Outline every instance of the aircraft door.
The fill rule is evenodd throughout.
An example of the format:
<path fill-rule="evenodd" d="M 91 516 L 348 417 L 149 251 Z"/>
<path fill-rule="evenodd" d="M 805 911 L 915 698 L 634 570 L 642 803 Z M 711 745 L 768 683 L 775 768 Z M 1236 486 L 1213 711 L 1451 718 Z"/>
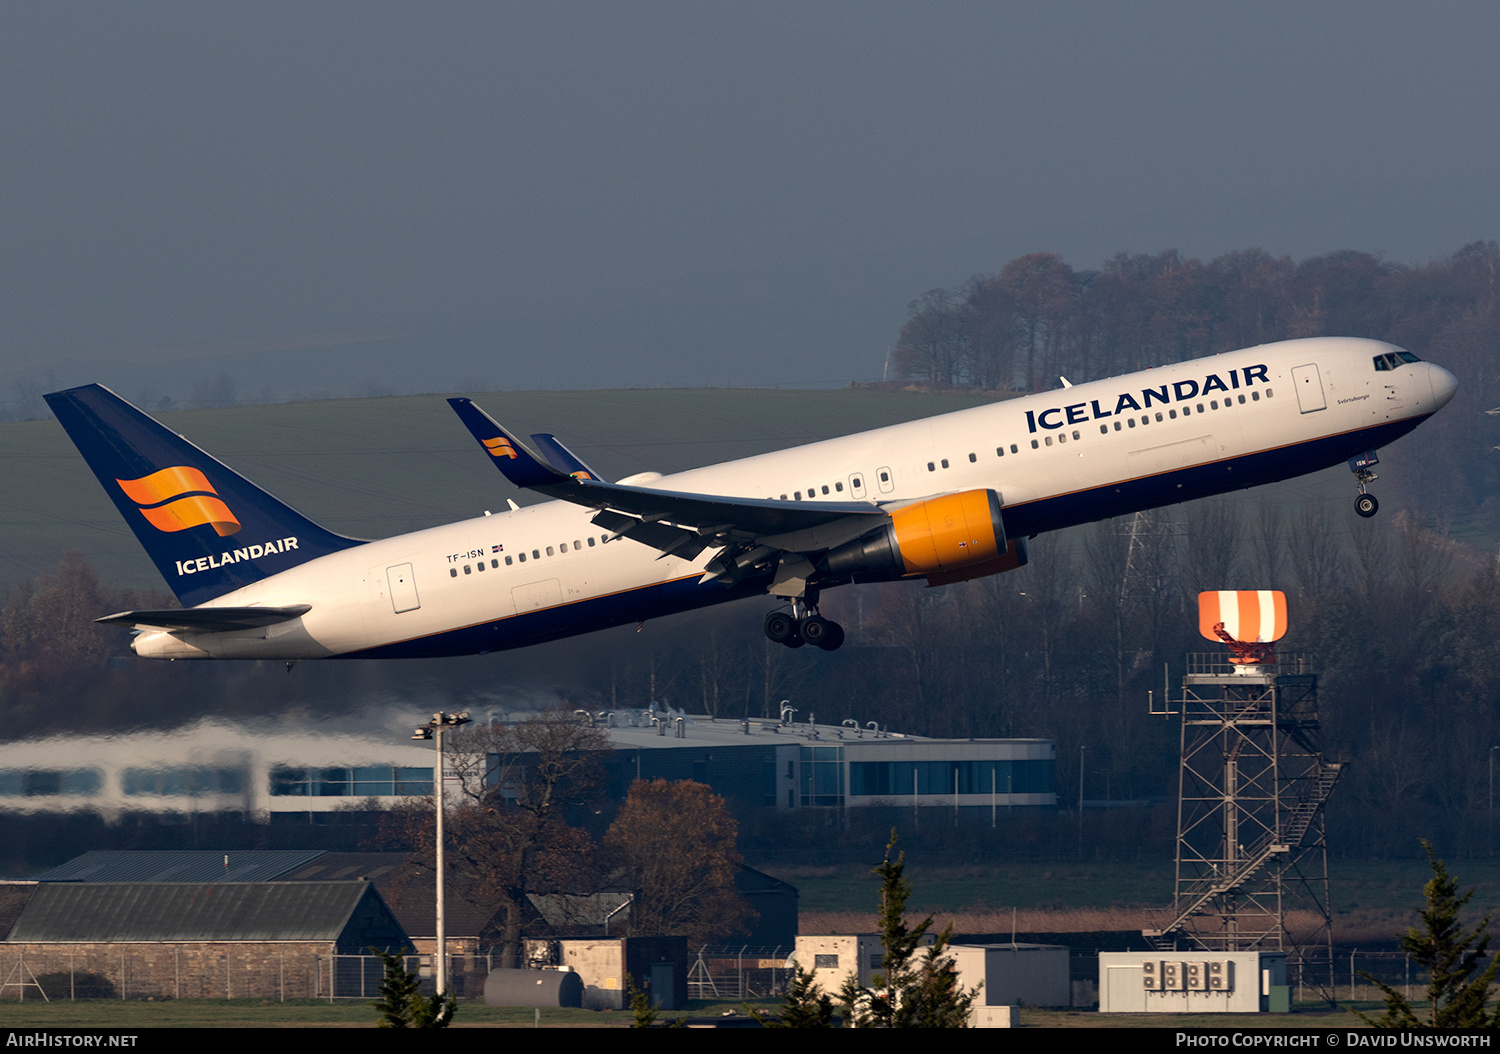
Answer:
<path fill-rule="evenodd" d="M 893 475 L 889 467 L 883 466 L 877 469 L 877 478 L 879 489 L 882 493 L 891 493 L 894 489 L 894 482 Z"/>
<path fill-rule="evenodd" d="M 1301 414 L 1325 409 L 1327 406 L 1318 366 L 1313 363 L 1294 367 L 1291 372 Z"/>
<path fill-rule="evenodd" d="M 394 612 L 398 614 L 420 608 L 420 602 L 415 584 L 413 568 L 410 563 L 391 566 L 386 569 L 387 581 Z"/>
<path fill-rule="evenodd" d="M 865 478 L 863 473 L 854 473 L 849 476 L 849 482 L 852 497 L 861 499 L 865 497 L 866 490 L 865 483 Z"/>

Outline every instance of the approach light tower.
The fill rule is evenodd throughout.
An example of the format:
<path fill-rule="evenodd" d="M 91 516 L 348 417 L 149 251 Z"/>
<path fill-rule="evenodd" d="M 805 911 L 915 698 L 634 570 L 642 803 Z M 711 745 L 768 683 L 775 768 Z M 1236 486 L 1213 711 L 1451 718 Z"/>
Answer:
<path fill-rule="evenodd" d="M 1268 591 L 1208 591 L 1199 595 L 1199 634 L 1226 647 L 1211 653 L 1189 653 L 1180 696 L 1160 712 L 1182 717 L 1175 894 L 1170 921 L 1160 929 L 1142 931 L 1156 948 L 1219 951 L 1286 950 L 1289 966 L 1301 966 L 1307 983 L 1322 988 L 1332 981 L 1332 931 L 1323 807 L 1342 771 L 1342 763 L 1324 761 L 1319 732 L 1316 679 L 1303 656 L 1276 658 L 1272 646 L 1288 629 L 1285 594 Z"/>

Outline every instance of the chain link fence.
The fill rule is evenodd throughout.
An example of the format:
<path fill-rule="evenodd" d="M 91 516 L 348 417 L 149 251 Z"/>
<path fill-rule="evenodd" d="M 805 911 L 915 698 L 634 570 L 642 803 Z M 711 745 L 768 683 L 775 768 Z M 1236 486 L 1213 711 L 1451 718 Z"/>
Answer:
<path fill-rule="evenodd" d="M 377 999 L 385 968 L 379 956 L 331 954 L 302 945 L 34 945 L 8 948 L 0 943 L 0 1001 L 107 999 L 249 999 L 283 1001 L 292 999 L 369 1000 Z M 481 997 L 492 964 L 490 955 L 458 954 L 448 956 L 450 988 L 457 997 Z M 428 992 L 434 985 L 430 956 L 404 956 L 405 968 L 418 975 Z"/>
<path fill-rule="evenodd" d="M 688 975 L 688 996 L 693 1000 L 749 999 L 783 995 L 792 976 L 792 971 L 786 964 L 794 949 L 790 946 L 762 947 L 743 945 L 739 946 L 706 946 L 699 949 Z"/>

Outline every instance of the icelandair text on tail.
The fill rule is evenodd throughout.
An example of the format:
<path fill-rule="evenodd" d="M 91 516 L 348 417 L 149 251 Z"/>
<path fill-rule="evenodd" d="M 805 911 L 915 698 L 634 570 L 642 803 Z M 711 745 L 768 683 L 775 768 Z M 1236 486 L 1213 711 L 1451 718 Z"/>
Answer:
<path fill-rule="evenodd" d="M 297 537 L 290 537 L 276 541 L 223 552 L 219 557 L 210 556 L 189 560 L 177 560 L 176 564 L 178 575 L 184 575 L 218 568 L 245 560 L 257 559 L 262 556 L 285 552 L 297 549 Z"/>

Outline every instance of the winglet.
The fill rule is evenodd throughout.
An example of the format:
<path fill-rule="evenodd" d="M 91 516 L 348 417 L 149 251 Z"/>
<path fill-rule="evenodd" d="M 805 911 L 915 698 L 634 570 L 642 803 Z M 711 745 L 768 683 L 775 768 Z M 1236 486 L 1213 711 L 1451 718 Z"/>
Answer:
<path fill-rule="evenodd" d="M 524 488 L 536 488 L 568 480 L 568 474 L 560 472 L 550 466 L 469 399 L 458 397 L 447 400 L 457 415 L 492 459 L 501 473 L 516 486 Z"/>
<path fill-rule="evenodd" d="M 552 434 L 540 433 L 530 437 L 553 468 L 579 479 L 602 480 L 604 478 L 592 469 Z"/>

